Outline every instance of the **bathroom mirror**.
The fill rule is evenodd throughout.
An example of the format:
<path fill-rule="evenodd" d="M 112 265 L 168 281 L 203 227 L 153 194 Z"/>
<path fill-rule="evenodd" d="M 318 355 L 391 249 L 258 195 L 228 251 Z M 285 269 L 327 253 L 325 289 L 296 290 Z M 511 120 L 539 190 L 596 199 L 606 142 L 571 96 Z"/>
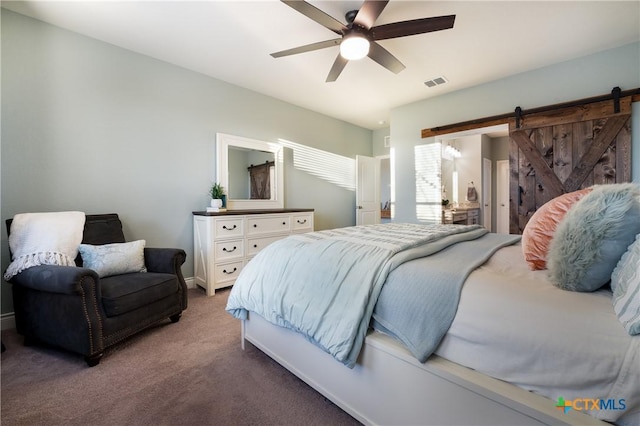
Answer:
<path fill-rule="evenodd" d="M 284 204 L 282 153 L 282 148 L 280 144 L 218 133 L 216 138 L 217 148 L 216 168 L 217 172 L 217 180 L 224 188 L 227 195 L 227 210 L 246 210 L 283 208 Z"/>

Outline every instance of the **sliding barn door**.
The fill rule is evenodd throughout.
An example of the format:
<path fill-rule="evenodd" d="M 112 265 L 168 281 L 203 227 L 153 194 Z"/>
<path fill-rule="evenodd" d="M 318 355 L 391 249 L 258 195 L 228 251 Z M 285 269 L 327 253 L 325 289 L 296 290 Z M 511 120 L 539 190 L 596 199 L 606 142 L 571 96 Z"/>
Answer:
<path fill-rule="evenodd" d="M 515 122 L 510 122 L 510 234 L 521 234 L 530 217 L 544 203 L 561 194 L 597 184 L 627 182 L 631 180 L 631 97 L 624 97 L 615 105 L 613 100 L 521 116 L 518 128 Z"/>

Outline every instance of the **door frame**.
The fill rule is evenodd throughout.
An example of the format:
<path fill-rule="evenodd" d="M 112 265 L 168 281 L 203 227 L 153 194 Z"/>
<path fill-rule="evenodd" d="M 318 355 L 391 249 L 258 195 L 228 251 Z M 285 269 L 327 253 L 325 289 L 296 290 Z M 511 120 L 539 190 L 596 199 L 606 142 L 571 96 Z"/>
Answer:
<path fill-rule="evenodd" d="M 493 178 L 492 174 L 493 162 L 490 158 L 482 157 L 482 192 L 481 205 L 482 223 L 484 227 L 490 231 L 492 231 L 492 219 L 493 201 L 492 186 Z"/>
<path fill-rule="evenodd" d="M 496 233 L 509 234 L 510 215 L 509 208 L 510 167 L 509 160 L 498 160 L 496 163 L 496 215 Z"/>

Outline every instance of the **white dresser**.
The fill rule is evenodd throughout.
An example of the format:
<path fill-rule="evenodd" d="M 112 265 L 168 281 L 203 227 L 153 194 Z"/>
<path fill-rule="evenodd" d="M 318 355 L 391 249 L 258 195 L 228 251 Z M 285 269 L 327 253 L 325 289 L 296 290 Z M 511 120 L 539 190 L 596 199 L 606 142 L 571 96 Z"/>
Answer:
<path fill-rule="evenodd" d="M 314 230 L 314 209 L 274 209 L 257 211 L 251 210 L 237 210 L 213 213 L 207 212 L 193 212 L 194 240 L 194 273 L 195 283 L 205 289 L 208 296 L 214 295 L 216 289 L 231 286 L 246 263 L 261 250 L 269 244 L 294 233 L 310 232 Z"/>

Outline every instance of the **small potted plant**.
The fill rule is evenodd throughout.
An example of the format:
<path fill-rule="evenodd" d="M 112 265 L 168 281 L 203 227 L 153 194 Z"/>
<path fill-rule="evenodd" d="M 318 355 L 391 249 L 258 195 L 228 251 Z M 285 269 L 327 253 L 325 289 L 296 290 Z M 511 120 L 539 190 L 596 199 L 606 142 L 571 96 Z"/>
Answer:
<path fill-rule="evenodd" d="M 217 182 L 212 184 L 209 190 L 209 194 L 211 198 L 211 207 L 219 209 L 223 206 L 224 188 Z"/>

